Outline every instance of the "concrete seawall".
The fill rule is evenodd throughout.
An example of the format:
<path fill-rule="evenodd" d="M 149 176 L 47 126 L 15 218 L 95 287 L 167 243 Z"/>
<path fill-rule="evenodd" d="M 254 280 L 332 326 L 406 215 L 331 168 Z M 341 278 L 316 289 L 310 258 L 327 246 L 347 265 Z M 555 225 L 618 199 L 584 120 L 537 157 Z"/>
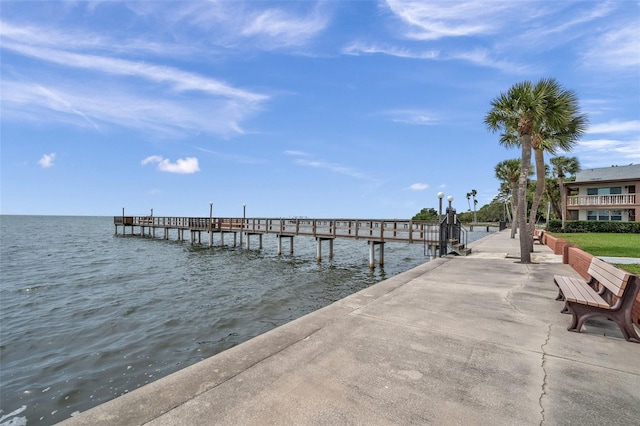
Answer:
<path fill-rule="evenodd" d="M 375 285 L 210 358 L 63 422 L 63 424 L 174 425 L 248 424 L 256 425 L 415 424 L 532 424 L 636 424 L 640 414 L 640 345 L 623 341 L 616 325 L 604 320 L 591 320 L 582 334 L 566 332 L 571 317 L 559 313 L 563 303 L 555 301 L 556 290 L 552 274 L 578 275 L 546 246 L 535 246 L 534 265 L 518 264 L 518 240 L 511 240 L 506 230 L 472 244 L 473 254 L 465 258 L 450 257 L 437 259 Z"/>

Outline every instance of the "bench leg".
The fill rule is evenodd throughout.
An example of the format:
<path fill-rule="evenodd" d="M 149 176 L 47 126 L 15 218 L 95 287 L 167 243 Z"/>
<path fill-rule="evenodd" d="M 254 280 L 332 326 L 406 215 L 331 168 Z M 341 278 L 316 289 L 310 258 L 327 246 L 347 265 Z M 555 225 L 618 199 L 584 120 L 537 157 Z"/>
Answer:
<path fill-rule="evenodd" d="M 586 320 L 593 317 L 602 316 L 616 323 L 620 329 L 625 339 L 625 340 L 637 343 L 640 343 L 640 337 L 635 330 L 630 317 L 630 313 L 625 315 L 625 312 L 621 311 L 610 311 L 594 310 L 594 307 L 574 303 L 566 302 L 566 307 L 572 314 L 572 321 L 567 331 L 580 332 Z"/>

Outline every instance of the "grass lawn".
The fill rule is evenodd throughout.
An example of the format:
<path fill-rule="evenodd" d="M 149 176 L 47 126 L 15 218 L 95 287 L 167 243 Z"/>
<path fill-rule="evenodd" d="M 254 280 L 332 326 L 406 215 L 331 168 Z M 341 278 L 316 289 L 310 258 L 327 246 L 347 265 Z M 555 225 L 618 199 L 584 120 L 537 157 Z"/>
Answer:
<path fill-rule="evenodd" d="M 551 233 L 552 235 L 566 240 L 570 243 L 578 246 L 583 250 L 595 256 L 630 257 L 640 258 L 640 234 L 600 233 Z M 640 264 L 623 265 L 618 264 L 619 269 L 623 269 L 635 274 L 640 275 Z"/>

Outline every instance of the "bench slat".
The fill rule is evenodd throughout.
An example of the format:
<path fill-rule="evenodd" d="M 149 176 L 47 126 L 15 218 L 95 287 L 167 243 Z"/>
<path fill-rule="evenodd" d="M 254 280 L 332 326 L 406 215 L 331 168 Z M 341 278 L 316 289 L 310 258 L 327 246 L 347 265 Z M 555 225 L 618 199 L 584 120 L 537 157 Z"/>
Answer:
<path fill-rule="evenodd" d="M 595 256 L 592 260 L 588 270 L 589 275 L 596 279 L 600 283 L 607 288 L 610 292 L 619 297 L 623 294 L 625 288 L 630 278 L 631 274 L 619 269 L 612 265 L 596 257 Z"/>
<path fill-rule="evenodd" d="M 562 276 L 553 276 L 563 294 L 566 300 L 578 303 L 609 309 L 610 305 L 587 284 L 585 280 L 577 278 Z"/>

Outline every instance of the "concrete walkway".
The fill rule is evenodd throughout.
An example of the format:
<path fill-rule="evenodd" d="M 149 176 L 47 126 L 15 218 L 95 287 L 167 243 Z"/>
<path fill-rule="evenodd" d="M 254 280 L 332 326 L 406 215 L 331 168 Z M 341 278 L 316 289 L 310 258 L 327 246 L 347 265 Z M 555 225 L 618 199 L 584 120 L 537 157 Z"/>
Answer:
<path fill-rule="evenodd" d="M 591 320 L 581 334 L 566 331 L 571 317 L 559 313 L 563 303 L 554 300 L 557 292 L 552 278 L 553 274 L 578 275 L 546 246 L 536 245 L 532 265 L 517 264 L 519 245 L 505 230 L 472 244 L 472 256 L 441 258 L 394 277 L 126 395 L 67 420 L 65 424 L 170 425 L 532 425 L 640 425 L 640 345 L 624 341 L 615 324 L 600 320 Z"/>

